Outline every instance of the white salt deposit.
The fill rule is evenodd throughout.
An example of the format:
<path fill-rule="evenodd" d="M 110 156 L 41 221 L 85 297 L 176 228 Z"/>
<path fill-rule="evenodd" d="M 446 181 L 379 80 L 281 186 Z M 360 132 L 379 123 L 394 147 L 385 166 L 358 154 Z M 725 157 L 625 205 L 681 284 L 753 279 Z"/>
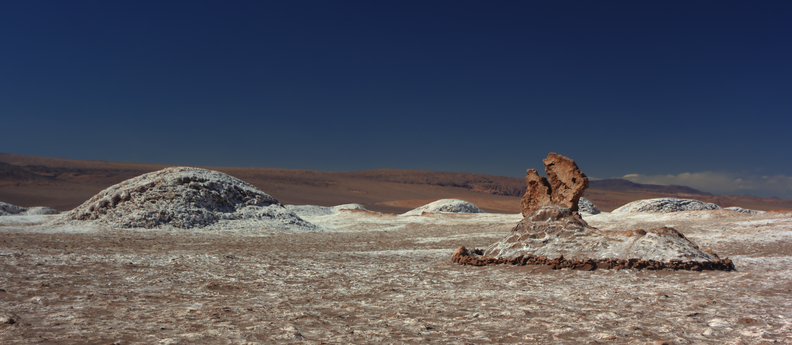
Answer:
<path fill-rule="evenodd" d="M 764 211 L 755 210 L 740 208 L 742 207 L 727 207 L 724 209 L 729 210 L 731 210 L 737 212 L 751 214 L 762 214 L 766 212 Z"/>
<path fill-rule="evenodd" d="M 628 203 L 612 211 L 612 213 L 634 213 L 638 212 L 657 213 L 664 213 L 684 211 L 705 210 L 711 210 L 720 209 L 720 206 L 714 204 L 692 199 L 662 198 L 658 198 L 654 199 L 639 200 Z"/>
<path fill-rule="evenodd" d="M 35 206 L 37 207 L 33 207 L 26 209 L 28 210 L 23 213 L 26 215 L 51 215 L 56 214 L 59 212 L 57 210 L 47 207 L 39 206 Z"/>
<path fill-rule="evenodd" d="M 478 207 L 466 201 L 457 199 L 441 199 L 404 213 L 403 216 L 421 215 L 425 212 L 430 213 L 484 213 Z"/>
<path fill-rule="evenodd" d="M 586 199 L 581 197 L 579 200 L 578 205 L 578 209 L 579 213 L 587 214 L 591 214 L 592 215 L 601 213 L 601 211 L 590 201 Z"/>
<path fill-rule="evenodd" d="M 21 207 L 3 202 L 0 202 L 0 216 L 11 215 L 15 215 L 21 213 L 24 209 L 25 208 Z"/>
<path fill-rule="evenodd" d="M 104 224 L 114 228 L 151 228 L 171 227 L 188 229 L 193 228 L 247 228 L 263 230 L 296 231 L 316 231 L 321 229 L 301 218 L 281 205 L 277 200 L 253 186 L 241 180 L 220 172 L 190 167 L 174 167 L 146 174 L 121 182 L 102 191 L 80 206 L 60 217 L 60 222 L 71 221 L 86 221 Z"/>
<path fill-rule="evenodd" d="M 342 210 L 359 210 L 368 211 L 366 207 L 360 204 L 354 203 L 346 204 L 329 207 L 312 205 L 285 205 L 286 208 L 301 217 L 314 217 L 332 215 L 338 214 Z"/>
<path fill-rule="evenodd" d="M 46 215 L 57 214 L 58 212 L 57 210 L 47 207 L 39 206 L 27 208 L 14 205 L 3 202 L 0 202 L 0 216 L 15 215 Z"/>

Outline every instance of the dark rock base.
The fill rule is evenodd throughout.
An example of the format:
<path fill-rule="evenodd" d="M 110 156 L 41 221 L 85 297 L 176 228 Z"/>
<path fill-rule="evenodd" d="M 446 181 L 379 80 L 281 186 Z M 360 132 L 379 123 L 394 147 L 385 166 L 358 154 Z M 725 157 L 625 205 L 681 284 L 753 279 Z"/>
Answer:
<path fill-rule="evenodd" d="M 553 269 L 569 268 L 576 270 L 592 271 L 598 269 L 634 269 L 661 270 L 665 269 L 672 270 L 687 270 L 696 271 L 709 270 L 734 271 L 735 267 L 731 259 L 717 259 L 713 261 L 692 261 L 672 260 L 665 262 L 650 260 L 628 259 L 614 259 L 610 258 L 602 259 L 566 259 L 562 256 L 552 259 L 543 256 L 523 255 L 511 258 L 496 258 L 483 256 L 483 250 L 479 249 L 468 250 L 464 246 L 460 246 L 452 256 L 452 261 L 462 265 L 483 266 L 508 264 L 513 265 L 546 265 Z"/>

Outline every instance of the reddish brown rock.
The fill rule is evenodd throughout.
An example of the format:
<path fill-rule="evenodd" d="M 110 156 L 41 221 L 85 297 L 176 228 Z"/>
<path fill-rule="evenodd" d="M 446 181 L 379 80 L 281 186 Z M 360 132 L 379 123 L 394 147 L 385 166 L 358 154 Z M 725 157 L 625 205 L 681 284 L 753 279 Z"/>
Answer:
<path fill-rule="evenodd" d="M 525 193 L 521 200 L 521 207 L 522 215 L 525 216 L 542 207 L 542 206 L 551 204 L 551 186 L 547 179 L 539 175 L 536 169 L 528 169 L 526 173 L 526 178 L 527 188 Z"/>
<path fill-rule="evenodd" d="M 599 269 L 613 269 L 620 270 L 624 269 L 649 270 L 692 270 L 696 271 L 711 270 L 731 271 L 736 270 L 733 263 L 730 259 L 711 261 L 689 261 L 685 262 L 676 259 L 666 262 L 651 260 L 605 258 L 596 260 L 588 258 L 584 259 L 565 259 L 563 255 L 553 259 L 548 259 L 543 256 L 539 257 L 529 254 L 511 258 L 496 258 L 484 255 L 481 249 L 468 250 L 464 246 L 460 246 L 452 256 L 452 262 L 463 265 L 480 266 L 500 265 L 507 264 L 520 266 L 529 265 L 545 265 L 554 270 L 566 268 L 576 270 L 591 271 Z"/>
<path fill-rule="evenodd" d="M 543 162 L 545 166 L 545 170 L 552 190 L 551 197 L 552 203 L 556 205 L 569 208 L 573 211 L 577 211 L 579 199 L 588 187 L 589 183 L 588 178 L 580 170 L 572 159 L 551 152 Z"/>
<path fill-rule="evenodd" d="M 535 169 L 528 169 L 526 173 L 527 190 L 521 201 L 521 209 L 523 216 L 526 216 L 548 204 L 570 209 L 573 213 L 578 210 L 578 202 L 583 193 L 588 186 L 588 178 L 580 170 L 572 159 L 551 152 L 543 161 L 548 178 L 541 177 Z"/>

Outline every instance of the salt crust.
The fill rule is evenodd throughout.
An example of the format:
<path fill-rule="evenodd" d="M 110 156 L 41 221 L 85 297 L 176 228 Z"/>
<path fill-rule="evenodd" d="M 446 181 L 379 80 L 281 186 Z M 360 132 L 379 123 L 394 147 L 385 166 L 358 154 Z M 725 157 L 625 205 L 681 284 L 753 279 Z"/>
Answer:
<path fill-rule="evenodd" d="M 590 214 L 592 215 L 601 213 L 601 211 L 590 201 L 586 199 L 581 197 L 579 200 L 578 205 L 578 212 L 581 213 L 586 214 Z"/>
<path fill-rule="evenodd" d="M 755 210 L 740 208 L 742 207 L 727 207 L 724 209 L 729 210 L 731 210 L 737 212 L 751 214 L 760 214 L 767 213 L 764 211 Z"/>
<path fill-rule="evenodd" d="M 612 211 L 612 213 L 633 213 L 637 212 L 660 213 L 664 213 L 684 211 L 705 210 L 710 210 L 721 209 L 721 207 L 715 204 L 692 199 L 662 198 L 658 198 L 652 199 L 639 200 L 628 203 Z"/>
<path fill-rule="evenodd" d="M 442 199 L 414 209 L 404 213 L 403 216 L 421 216 L 424 212 L 431 213 L 484 213 L 483 211 L 473 204 L 463 200 L 455 199 Z"/>
<path fill-rule="evenodd" d="M 288 210 L 274 198 L 246 182 L 220 172 L 197 168 L 185 167 L 173 167 L 139 176 L 109 187 L 54 222 L 62 224 L 73 221 L 97 223 L 114 228 L 179 228 L 183 229 L 200 228 L 225 229 L 225 228 L 288 231 L 319 231 L 324 230 L 302 219 L 293 212 Z"/>
<path fill-rule="evenodd" d="M 47 207 L 39 206 L 27 208 L 14 205 L 3 202 L 0 202 L 0 216 L 19 215 L 43 215 L 58 214 L 57 210 Z"/>
<path fill-rule="evenodd" d="M 360 204 L 354 203 L 346 204 L 329 207 L 310 205 L 285 205 L 286 208 L 301 217 L 314 217 L 332 215 L 338 214 L 342 210 L 359 210 L 368 211 L 366 207 Z"/>

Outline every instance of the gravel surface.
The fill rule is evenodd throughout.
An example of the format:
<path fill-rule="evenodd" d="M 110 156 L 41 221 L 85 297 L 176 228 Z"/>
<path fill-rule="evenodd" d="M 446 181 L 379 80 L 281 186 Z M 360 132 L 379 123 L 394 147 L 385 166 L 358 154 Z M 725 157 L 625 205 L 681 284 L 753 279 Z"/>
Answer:
<path fill-rule="evenodd" d="M 482 248 L 506 236 L 521 216 L 493 214 L 430 214 L 412 218 L 343 209 L 335 214 L 304 218 L 334 232 L 275 233 L 228 230 L 121 230 L 98 227 L 45 228 L 48 216 L 28 217 L 26 222 L 0 222 L 0 344 L 186 344 L 357 343 L 550 344 L 729 344 L 792 343 L 792 217 L 787 214 L 750 215 L 726 210 L 620 215 L 605 213 L 584 218 L 594 227 L 640 227 L 673 226 L 704 248 L 735 260 L 736 272 L 598 270 L 594 271 L 549 270 L 544 266 L 469 267 L 450 263 L 450 256 L 459 245 Z"/>

